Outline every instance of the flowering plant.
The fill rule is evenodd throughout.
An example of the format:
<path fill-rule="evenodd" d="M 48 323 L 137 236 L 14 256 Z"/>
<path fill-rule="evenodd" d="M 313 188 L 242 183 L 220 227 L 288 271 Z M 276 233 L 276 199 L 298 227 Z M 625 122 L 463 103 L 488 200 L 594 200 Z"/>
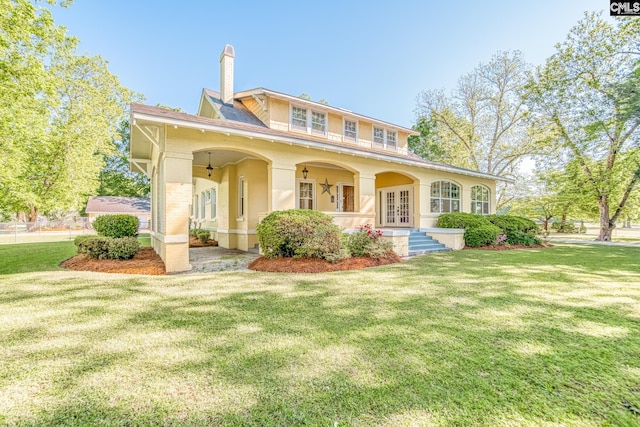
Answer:
<path fill-rule="evenodd" d="M 503 244 L 507 241 L 508 237 L 504 234 L 502 234 L 502 233 L 498 235 L 497 240 L 497 244 Z"/>
<path fill-rule="evenodd" d="M 371 238 L 372 240 L 377 241 L 383 234 L 382 230 L 378 229 L 374 229 L 371 224 L 366 224 L 364 225 L 359 227 L 359 231 L 361 232 L 365 232 L 367 236 Z"/>

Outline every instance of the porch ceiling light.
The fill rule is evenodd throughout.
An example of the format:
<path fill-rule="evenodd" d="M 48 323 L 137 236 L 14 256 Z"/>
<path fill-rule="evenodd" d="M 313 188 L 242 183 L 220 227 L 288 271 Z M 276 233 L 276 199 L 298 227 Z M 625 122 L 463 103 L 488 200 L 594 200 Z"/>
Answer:
<path fill-rule="evenodd" d="M 211 166 L 210 159 L 211 153 L 212 152 L 208 151 L 208 160 L 209 158 L 208 166 L 206 168 L 208 173 L 208 177 L 211 177 L 212 172 L 214 168 Z"/>
<path fill-rule="evenodd" d="M 307 179 L 308 173 L 309 172 L 306 167 L 306 166 L 305 164 L 303 171 L 302 169 L 303 178 L 306 179 Z"/>

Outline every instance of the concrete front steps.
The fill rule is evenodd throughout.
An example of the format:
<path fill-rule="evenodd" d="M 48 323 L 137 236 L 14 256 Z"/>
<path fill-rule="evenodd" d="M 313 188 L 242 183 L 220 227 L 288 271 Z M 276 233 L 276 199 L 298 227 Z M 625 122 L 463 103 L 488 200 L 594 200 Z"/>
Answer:
<path fill-rule="evenodd" d="M 422 232 L 418 229 L 410 229 L 408 255 L 413 256 L 427 253 L 451 251 L 451 249 L 442 244 L 438 241 L 429 236 L 423 231 Z"/>

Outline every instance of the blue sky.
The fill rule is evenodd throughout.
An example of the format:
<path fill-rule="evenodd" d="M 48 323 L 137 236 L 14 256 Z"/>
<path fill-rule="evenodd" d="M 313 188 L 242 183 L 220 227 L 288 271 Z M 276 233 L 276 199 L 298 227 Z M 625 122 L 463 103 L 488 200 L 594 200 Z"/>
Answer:
<path fill-rule="evenodd" d="M 263 87 L 297 96 L 304 92 L 316 100 L 324 98 L 332 105 L 401 125 L 410 126 L 414 123 L 416 98 L 422 90 L 441 88 L 450 91 L 460 76 L 486 61 L 498 50 L 521 50 L 528 62 L 538 65 L 554 52 L 554 45 L 564 40 L 569 30 L 582 17 L 585 10 L 608 12 L 608 0 L 464 1 L 315 1 L 222 1 L 77 0 L 67 9 L 52 7 L 56 22 L 67 27 L 69 33 L 81 39 L 79 52 L 104 57 L 125 86 L 145 96 L 145 104 L 178 107 L 195 114 L 202 87 L 219 90 L 219 56 L 226 43 L 235 47 L 235 91 Z"/>

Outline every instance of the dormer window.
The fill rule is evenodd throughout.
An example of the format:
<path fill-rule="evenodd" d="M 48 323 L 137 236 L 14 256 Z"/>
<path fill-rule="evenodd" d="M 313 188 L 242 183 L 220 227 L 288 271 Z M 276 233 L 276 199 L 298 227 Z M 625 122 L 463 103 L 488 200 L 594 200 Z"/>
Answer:
<path fill-rule="evenodd" d="M 397 145 L 397 134 L 395 131 L 391 131 L 387 130 L 387 137 L 386 148 L 389 149 L 396 149 Z"/>
<path fill-rule="evenodd" d="M 384 148 L 384 129 L 375 127 L 373 129 L 373 141 L 374 147 Z"/>
<path fill-rule="evenodd" d="M 327 114 L 324 112 L 316 111 L 292 105 L 291 109 L 290 126 L 292 130 L 319 135 L 326 136 L 327 132 Z"/>
<path fill-rule="evenodd" d="M 293 106 L 291 110 L 291 124 L 292 128 L 298 129 L 306 132 L 307 126 L 307 110 L 305 109 Z"/>
<path fill-rule="evenodd" d="M 344 140 L 347 141 L 352 142 L 356 142 L 357 138 L 357 123 L 354 121 L 344 119 Z"/>
<path fill-rule="evenodd" d="M 397 132 L 395 131 L 387 130 L 383 128 L 373 127 L 373 148 L 381 148 L 389 150 L 397 150 Z"/>
<path fill-rule="evenodd" d="M 313 133 L 317 133 L 322 135 L 326 134 L 326 114 L 324 113 L 312 111 L 312 120 L 311 127 Z"/>

